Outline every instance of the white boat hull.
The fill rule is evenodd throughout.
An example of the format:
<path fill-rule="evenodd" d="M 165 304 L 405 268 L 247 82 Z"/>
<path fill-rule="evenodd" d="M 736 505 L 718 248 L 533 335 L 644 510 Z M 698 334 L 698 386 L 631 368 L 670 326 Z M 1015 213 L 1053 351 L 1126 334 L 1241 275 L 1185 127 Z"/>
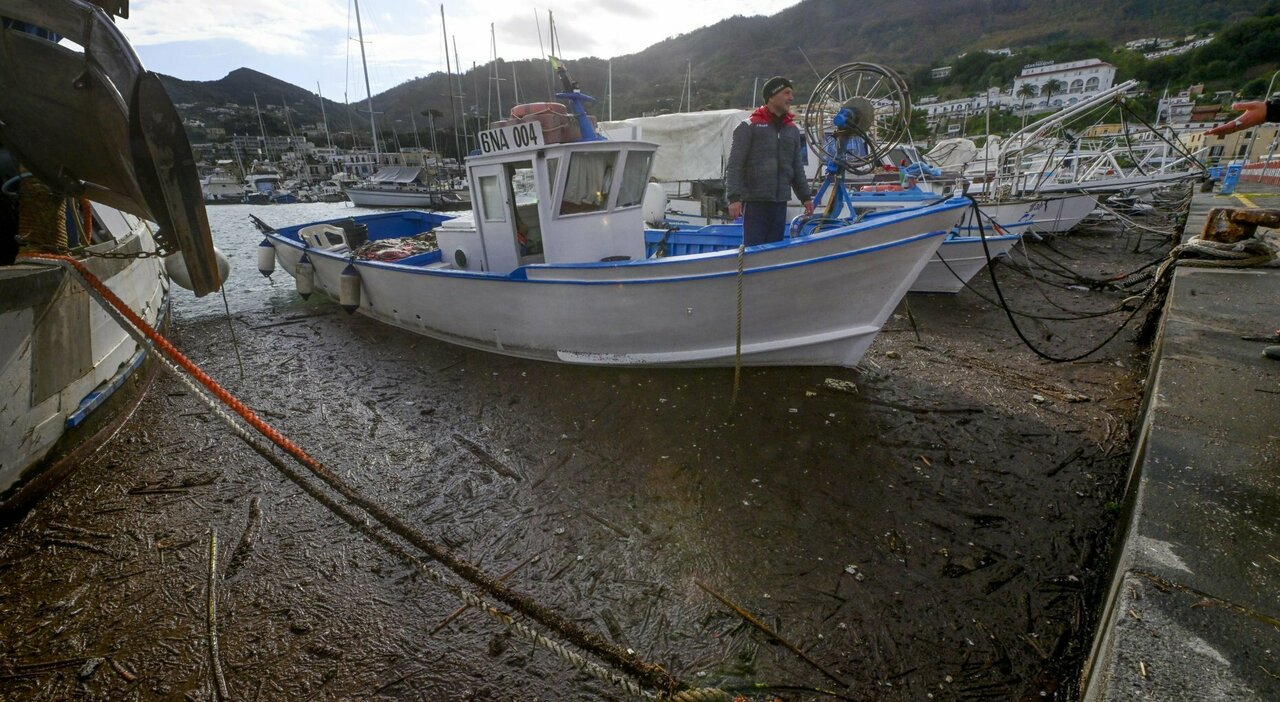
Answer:
<path fill-rule="evenodd" d="M 142 350 L 64 269 L 20 263 L 0 270 L 0 288 L 6 292 L 0 305 L 0 413 L 0 447 L 5 447 L 0 461 L 0 502 L 31 477 L 31 473 L 70 427 L 77 425 L 142 361 Z M 114 292 L 149 323 L 156 324 L 164 308 L 169 283 L 159 257 L 114 259 L 89 257 L 82 261 Z M 144 227 L 115 244 L 99 245 L 96 250 L 128 252 L 154 249 L 154 243 Z"/>
<path fill-rule="evenodd" d="M 460 345 L 526 358 L 599 365 L 732 366 L 739 357 L 735 342 L 741 290 L 741 364 L 746 365 L 818 365 L 855 366 L 959 216 L 959 207 L 889 214 L 879 226 L 854 233 L 825 232 L 782 246 L 753 247 L 744 257 L 744 273 L 739 277 L 737 250 L 616 264 L 528 265 L 504 276 L 454 270 L 355 262 L 361 278 L 361 313 L 395 326 Z M 337 299 L 346 257 L 310 250 L 316 289 Z M 303 251 L 297 242 L 273 236 L 279 263 L 292 273 Z"/>
<path fill-rule="evenodd" d="M 377 190 L 354 188 L 347 188 L 346 193 L 349 200 L 357 206 L 376 207 L 397 207 L 429 209 L 435 206 L 437 198 L 430 193 L 425 193 L 409 191 Z"/>
<path fill-rule="evenodd" d="M 1018 236 L 988 236 L 985 249 L 981 237 L 961 237 L 946 240 L 923 270 L 910 290 L 917 293 L 957 293 L 978 273 L 985 268 L 989 261 L 1005 255 L 1021 240 Z"/>
<path fill-rule="evenodd" d="M 345 192 L 348 199 L 357 206 L 370 207 L 392 207 L 410 209 L 438 209 L 444 207 L 454 207 L 466 202 L 455 194 L 443 191 L 416 190 L 411 188 L 391 189 L 348 187 Z"/>
<path fill-rule="evenodd" d="M 995 202 L 979 203 L 982 214 L 982 231 L 972 211 L 968 212 L 956 230 L 964 236 L 976 237 L 984 233 L 988 236 L 1031 232 L 1045 234 L 1066 232 L 1088 216 L 1096 208 L 1096 196 L 1091 194 L 1070 194 L 1066 195 L 1053 195 L 1027 199 L 1017 199 Z"/>

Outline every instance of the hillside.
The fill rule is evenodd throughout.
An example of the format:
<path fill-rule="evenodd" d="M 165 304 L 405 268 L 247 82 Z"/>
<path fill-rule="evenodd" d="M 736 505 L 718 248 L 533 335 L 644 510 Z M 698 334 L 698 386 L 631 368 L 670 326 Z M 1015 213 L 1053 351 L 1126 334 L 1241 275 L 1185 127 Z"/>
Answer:
<path fill-rule="evenodd" d="M 666 39 L 636 54 L 612 59 L 613 105 L 606 101 L 608 62 L 592 58 L 575 61 L 570 67 L 584 91 L 600 99 L 595 112 L 620 118 L 680 107 L 687 71 L 691 73 L 692 109 L 748 106 L 756 101 L 752 91 L 756 81 L 778 73 L 792 77 L 801 96 L 807 95 L 821 73 L 848 61 L 873 61 L 892 66 L 911 79 L 915 94 L 960 92 L 973 86 L 1007 82 L 1028 61 L 1043 58 L 1066 60 L 1095 55 L 1131 39 L 1152 36 L 1179 37 L 1251 20 L 1260 9 L 1254 0 L 864 0 L 805 0 L 770 17 L 733 17 L 708 27 Z M 288 134 L 281 102 L 288 101 L 293 127 L 320 122 L 320 101 L 314 93 L 248 69 L 238 69 L 219 81 L 198 82 L 164 79 L 175 103 L 195 103 L 196 108 L 233 103 L 251 108 L 256 91 L 270 134 Z M 410 131 L 411 116 L 426 140 L 429 111 L 434 111 L 444 150 L 452 151 L 452 128 L 463 105 L 449 105 L 446 75 L 435 74 L 404 83 L 373 98 L 381 125 L 396 125 L 402 134 Z M 495 70 L 520 88 L 521 101 L 544 100 L 551 92 L 549 69 L 543 61 L 500 62 Z M 483 94 L 494 66 L 484 65 L 455 78 L 474 122 L 499 114 L 495 96 Z M 336 132 L 351 129 L 367 144 L 367 116 L 362 103 L 350 106 L 326 99 L 329 125 Z M 927 68 L 945 63 L 957 63 L 957 76 L 946 84 L 930 84 Z M 256 117 L 251 112 L 223 122 L 229 132 L 257 134 Z M 1013 47 L 1019 54 L 1004 60 L 984 58 L 983 49 Z M 501 105 L 509 107 L 513 99 L 508 86 Z M 1262 55 L 1254 64 L 1272 60 Z M 1172 72 L 1158 74 L 1172 81 Z"/>

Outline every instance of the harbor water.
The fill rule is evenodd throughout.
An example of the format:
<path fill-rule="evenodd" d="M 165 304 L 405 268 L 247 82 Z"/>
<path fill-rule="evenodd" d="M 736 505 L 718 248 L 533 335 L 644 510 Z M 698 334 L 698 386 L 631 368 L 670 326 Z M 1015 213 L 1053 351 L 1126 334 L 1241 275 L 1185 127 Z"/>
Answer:
<path fill-rule="evenodd" d="M 353 206 L 350 202 L 335 203 L 301 203 L 286 205 L 262 205 L 234 204 L 210 206 L 206 208 L 215 246 L 230 260 L 231 270 L 225 290 L 225 306 L 221 292 L 199 298 L 175 285 L 173 297 L 173 315 L 176 323 L 191 323 L 226 314 L 228 308 L 234 314 L 269 306 L 288 306 L 299 301 L 289 276 L 283 273 L 274 276 L 274 281 L 262 276 L 257 267 L 257 244 L 264 239 L 249 217 L 256 216 L 272 227 L 370 214 L 380 210 Z"/>

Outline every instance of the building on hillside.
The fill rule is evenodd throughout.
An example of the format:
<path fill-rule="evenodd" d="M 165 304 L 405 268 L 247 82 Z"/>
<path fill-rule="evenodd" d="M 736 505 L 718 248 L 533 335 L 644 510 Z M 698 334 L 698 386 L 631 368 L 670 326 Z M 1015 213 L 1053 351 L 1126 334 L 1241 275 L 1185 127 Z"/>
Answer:
<path fill-rule="evenodd" d="M 1015 78 L 1012 90 L 1012 95 L 1017 95 L 1024 85 L 1032 85 L 1038 96 L 1027 103 L 1030 109 L 1054 109 L 1072 104 L 1113 87 L 1116 70 L 1114 66 L 1097 58 L 1077 61 L 1058 63 L 1041 62 L 1025 66 L 1019 76 Z M 1051 80 L 1058 80 L 1062 85 L 1062 89 L 1046 96 L 1044 86 Z"/>
<path fill-rule="evenodd" d="M 1191 117 L 1195 103 L 1194 98 L 1186 95 L 1175 96 L 1163 98 L 1159 101 L 1156 124 L 1181 124 L 1193 121 Z"/>
<path fill-rule="evenodd" d="M 1216 123 L 1219 119 L 1219 115 L 1222 111 L 1221 105 L 1216 103 L 1204 105 L 1192 105 L 1188 113 L 1187 122 L 1202 123 Z"/>
<path fill-rule="evenodd" d="M 996 49 L 990 49 L 984 50 L 988 54 L 1009 57 L 1013 56 L 1013 51 L 1009 48 L 1000 48 Z"/>
<path fill-rule="evenodd" d="M 939 80 L 947 78 L 951 75 L 953 67 L 951 66 L 944 66 L 931 69 L 931 77 L 935 80 Z"/>
<path fill-rule="evenodd" d="M 1213 41 L 1213 36 L 1207 38 L 1189 41 L 1183 44 L 1166 48 L 1156 51 L 1148 52 L 1143 54 L 1144 58 L 1151 60 L 1169 56 L 1179 55 L 1208 44 Z"/>
<path fill-rule="evenodd" d="M 1001 93 L 998 88 L 991 88 L 983 93 L 955 100 L 940 101 L 933 97 L 927 101 L 923 100 L 915 107 L 925 110 L 930 128 L 938 132 L 940 123 L 944 123 L 947 133 L 956 133 L 962 130 L 964 121 L 971 116 L 982 114 L 989 110 L 997 111 L 1009 108 L 1011 98 L 1009 94 Z"/>

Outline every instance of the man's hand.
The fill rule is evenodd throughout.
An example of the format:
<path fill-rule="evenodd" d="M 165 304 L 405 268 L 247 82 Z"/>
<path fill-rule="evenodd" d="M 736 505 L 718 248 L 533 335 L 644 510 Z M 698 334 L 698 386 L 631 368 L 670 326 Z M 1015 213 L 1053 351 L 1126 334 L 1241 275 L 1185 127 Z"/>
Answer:
<path fill-rule="evenodd" d="M 814 204 L 812 199 L 803 202 L 804 212 L 806 216 L 812 215 L 814 211 Z"/>
<path fill-rule="evenodd" d="M 1233 110 L 1244 110 L 1243 114 L 1236 118 L 1208 130 L 1203 134 L 1211 136 L 1223 136 L 1264 123 L 1267 112 L 1266 102 L 1260 101 L 1250 101 L 1252 102 L 1235 103 L 1231 106 Z"/>
<path fill-rule="evenodd" d="M 741 201 L 737 202 L 730 202 L 728 206 L 728 213 L 730 221 L 736 221 L 741 216 L 743 207 Z"/>

